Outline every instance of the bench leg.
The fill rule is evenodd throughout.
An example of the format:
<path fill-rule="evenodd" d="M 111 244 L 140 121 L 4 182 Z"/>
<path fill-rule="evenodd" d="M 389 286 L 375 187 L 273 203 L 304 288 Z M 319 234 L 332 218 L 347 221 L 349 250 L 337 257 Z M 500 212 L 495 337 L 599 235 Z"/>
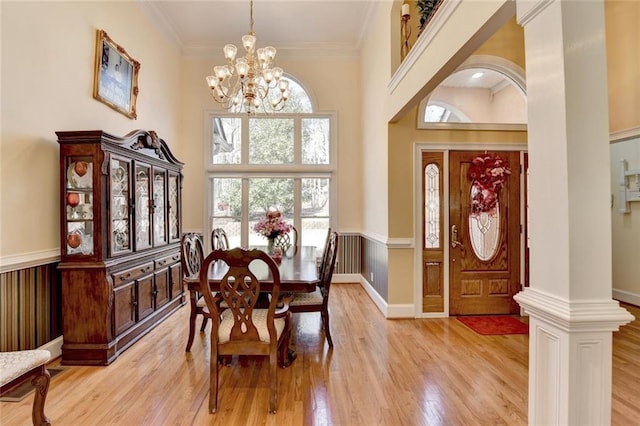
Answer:
<path fill-rule="evenodd" d="M 51 426 L 50 420 L 49 420 L 44 413 L 44 407 L 50 381 L 50 374 L 43 364 L 40 368 L 39 374 L 33 378 L 31 382 L 35 389 L 34 401 L 32 411 L 32 420 L 34 426 Z"/>

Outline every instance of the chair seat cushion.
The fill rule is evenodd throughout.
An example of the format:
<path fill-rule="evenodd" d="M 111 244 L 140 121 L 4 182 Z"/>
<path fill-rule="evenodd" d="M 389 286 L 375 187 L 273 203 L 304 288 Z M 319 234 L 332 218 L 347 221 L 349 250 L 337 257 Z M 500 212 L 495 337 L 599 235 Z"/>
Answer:
<path fill-rule="evenodd" d="M 0 385 L 4 385 L 10 382 L 14 379 L 41 365 L 46 364 L 50 358 L 50 352 L 46 350 L 27 350 L 7 352 L 0 352 Z"/>
<path fill-rule="evenodd" d="M 206 307 L 206 302 L 203 296 L 202 296 L 197 300 L 196 305 L 197 307 L 202 308 Z"/>
<path fill-rule="evenodd" d="M 323 301 L 323 296 L 320 288 L 316 288 L 314 292 L 306 293 L 295 293 L 290 303 L 290 306 L 311 305 L 322 305 Z"/>
<path fill-rule="evenodd" d="M 266 343 L 270 342 L 269 334 L 266 323 L 268 311 L 268 309 L 254 309 L 252 313 L 252 321 L 257 329 L 261 341 Z M 218 332 L 218 338 L 220 343 L 225 343 L 230 341 L 230 335 L 234 322 L 233 313 L 231 309 L 227 309 L 221 313 L 221 320 Z M 275 318 L 275 324 L 277 339 L 279 339 L 285 327 L 285 318 Z"/>
<path fill-rule="evenodd" d="M 205 296 L 202 296 L 197 300 L 196 305 L 199 308 L 206 308 L 206 301 L 204 297 Z M 227 308 L 228 306 L 226 302 L 225 301 L 221 301 L 220 306 L 222 308 Z M 206 312 L 208 312 L 208 309 L 206 309 Z"/>

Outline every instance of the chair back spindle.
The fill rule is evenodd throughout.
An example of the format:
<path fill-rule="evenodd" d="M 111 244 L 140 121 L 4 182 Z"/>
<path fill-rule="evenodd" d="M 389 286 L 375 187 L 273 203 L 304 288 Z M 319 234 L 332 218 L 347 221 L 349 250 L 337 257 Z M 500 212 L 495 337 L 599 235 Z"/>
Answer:
<path fill-rule="evenodd" d="M 227 250 L 230 248 L 227 236 L 225 230 L 221 228 L 216 228 L 212 230 L 211 237 L 211 246 L 212 250 Z"/>

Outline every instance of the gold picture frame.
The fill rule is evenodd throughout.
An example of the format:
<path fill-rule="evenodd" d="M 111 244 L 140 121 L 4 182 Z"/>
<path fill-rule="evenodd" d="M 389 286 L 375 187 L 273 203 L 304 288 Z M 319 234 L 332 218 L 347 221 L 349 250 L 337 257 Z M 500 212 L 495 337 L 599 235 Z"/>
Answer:
<path fill-rule="evenodd" d="M 93 97 L 119 112 L 132 119 L 137 119 L 136 104 L 138 92 L 138 75 L 140 67 L 140 63 L 131 57 L 126 50 L 112 40 L 104 30 L 97 30 L 94 87 Z"/>

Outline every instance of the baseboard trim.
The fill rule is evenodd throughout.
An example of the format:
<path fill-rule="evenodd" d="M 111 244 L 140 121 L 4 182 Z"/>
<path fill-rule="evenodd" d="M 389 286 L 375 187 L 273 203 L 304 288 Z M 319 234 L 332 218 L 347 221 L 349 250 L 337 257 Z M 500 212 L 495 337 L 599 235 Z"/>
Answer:
<path fill-rule="evenodd" d="M 616 300 L 636 306 L 640 306 L 640 294 L 632 293 L 627 291 L 614 289 L 612 291 L 612 297 Z"/>
<path fill-rule="evenodd" d="M 361 274 L 348 274 L 344 273 L 346 274 L 334 274 L 332 278 L 332 283 L 360 283 L 361 278 Z"/>
<path fill-rule="evenodd" d="M 387 319 L 398 319 L 415 318 L 414 306 L 409 304 L 400 304 L 396 305 L 387 303 L 369 282 L 360 275 L 360 283 L 374 303 L 384 316 Z"/>
<path fill-rule="evenodd" d="M 387 303 L 380 295 L 375 289 L 365 278 L 361 276 L 359 281 L 361 285 L 372 300 L 376 306 L 386 318 L 387 316 L 387 307 L 388 309 Z"/>

